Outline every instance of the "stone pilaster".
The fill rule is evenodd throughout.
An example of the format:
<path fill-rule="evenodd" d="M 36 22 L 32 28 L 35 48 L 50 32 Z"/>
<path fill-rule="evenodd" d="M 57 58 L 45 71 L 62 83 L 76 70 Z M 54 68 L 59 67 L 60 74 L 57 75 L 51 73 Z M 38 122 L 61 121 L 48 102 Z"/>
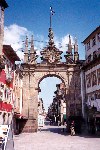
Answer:
<path fill-rule="evenodd" d="M 29 101 L 29 77 L 28 73 L 25 73 L 23 76 L 23 106 L 22 113 L 24 117 L 25 115 L 25 118 L 28 118 L 29 112 L 29 103 L 28 105 Z"/>
<path fill-rule="evenodd" d="M 25 124 L 23 128 L 22 132 L 36 132 L 38 128 L 38 91 L 35 89 L 36 85 L 36 84 L 35 85 L 33 81 L 32 83 L 32 77 L 30 73 L 26 76 L 25 75 L 23 81 L 26 81 L 22 84 L 24 85 L 23 88 L 24 91 L 22 92 L 24 93 L 23 96 L 23 114 L 26 118 L 26 122 L 24 119 Z M 36 83 L 36 81 L 34 82 Z"/>
<path fill-rule="evenodd" d="M 37 121 L 34 119 L 27 119 L 29 120 L 24 120 L 24 125 L 22 126 L 24 126 L 22 130 L 22 132 L 32 133 L 33 132 L 37 132 L 37 128 L 38 130 L 37 125 Z"/>

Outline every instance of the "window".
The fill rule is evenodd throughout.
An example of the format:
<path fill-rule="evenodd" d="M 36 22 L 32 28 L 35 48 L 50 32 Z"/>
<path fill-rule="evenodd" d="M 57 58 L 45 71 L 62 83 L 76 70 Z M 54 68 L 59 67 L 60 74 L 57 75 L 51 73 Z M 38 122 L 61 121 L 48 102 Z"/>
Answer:
<path fill-rule="evenodd" d="M 93 59 L 96 59 L 97 57 L 97 52 L 95 50 L 93 53 Z"/>
<path fill-rule="evenodd" d="M 100 84 L 100 69 L 97 69 L 97 73 L 98 85 Z"/>
<path fill-rule="evenodd" d="M 100 43 L 100 33 L 98 33 L 98 40 Z"/>
<path fill-rule="evenodd" d="M 92 42 L 92 46 L 96 45 L 96 41 L 95 37 L 93 37 Z"/>
<path fill-rule="evenodd" d="M 100 99 L 100 94 L 98 94 L 98 99 Z"/>
<path fill-rule="evenodd" d="M 100 55 L 100 48 L 98 48 L 98 58 Z"/>
<path fill-rule="evenodd" d="M 97 85 L 97 80 L 96 71 L 94 71 L 90 74 L 92 74 L 92 86 Z"/>
<path fill-rule="evenodd" d="M 90 48 L 90 40 L 87 44 L 87 50 L 91 49 Z"/>
<path fill-rule="evenodd" d="M 92 61 L 91 60 L 91 55 L 89 55 L 88 58 L 88 62 Z"/>
<path fill-rule="evenodd" d="M 86 86 L 87 88 L 91 87 L 91 74 L 87 74 L 89 75 L 86 75 Z"/>

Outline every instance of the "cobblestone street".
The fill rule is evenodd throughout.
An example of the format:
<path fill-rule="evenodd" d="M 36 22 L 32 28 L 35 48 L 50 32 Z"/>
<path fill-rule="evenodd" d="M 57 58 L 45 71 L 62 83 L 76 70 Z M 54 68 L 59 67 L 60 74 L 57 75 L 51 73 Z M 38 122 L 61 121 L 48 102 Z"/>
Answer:
<path fill-rule="evenodd" d="M 82 135 L 70 136 L 69 134 L 63 133 L 60 127 L 54 126 L 50 126 L 48 125 L 43 128 L 41 132 L 39 131 L 36 133 L 23 133 L 19 135 L 15 135 L 14 138 L 14 142 L 15 150 L 89 150 L 100 150 L 100 137 L 98 136 L 95 137 L 81 134 Z"/>

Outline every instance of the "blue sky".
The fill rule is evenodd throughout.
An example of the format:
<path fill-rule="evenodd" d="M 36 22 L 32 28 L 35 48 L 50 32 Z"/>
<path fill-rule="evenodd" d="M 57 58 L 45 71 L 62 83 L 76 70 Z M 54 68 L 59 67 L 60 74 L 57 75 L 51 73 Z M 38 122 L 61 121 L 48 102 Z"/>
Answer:
<path fill-rule="evenodd" d="M 25 40 L 25 35 L 28 34 L 29 36 L 32 34 L 34 35 L 34 39 L 38 41 L 43 40 L 44 42 L 48 40 L 49 16 L 50 12 L 49 8 L 52 6 L 56 14 L 52 16 L 52 27 L 54 32 L 55 40 L 56 43 L 61 43 L 66 44 L 66 41 L 69 33 L 72 37 L 72 38 L 76 36 L 78 40 L 80 59 L 84 59 L 85 58 L 84 47 L 81 43 L 96 27 L 100 25 L 100 0 L 6 0 L 9 6 L 5 11 L 5 43 L 7 44 L 11 44 L 18 53 L 19 55 L 23 57 L 23 55 L 19 49 L 22 48 L 23 44 L 22 42 L 24 38 Z M 35 42 L 34 44 L 36 49 L 38 49 L 37 54 L 45 45 L 45 43 L 41 43 Z M 49 81 L 45 81 L 46 89 L 48 84 L 46 84 L 46 82 L 50 82 Z M 66 49 L 67 51 L 67 47 L 64 47 L 64 53 Z M 50 100 L 45 100 L 45 102 L 52 101 Z M 54 90 L 56 90 L 49 87 L 47 88 Z M 49 97 L 53 94 L 48 94 L 51 95 L 47 97 Z M 55 80 L 55 85 L 56 83 L 56 78 Z M 54 79 L 53 81 L 52 81 L 54 84 Z M 59 82 L 57 79 L 57 83 Z"/>

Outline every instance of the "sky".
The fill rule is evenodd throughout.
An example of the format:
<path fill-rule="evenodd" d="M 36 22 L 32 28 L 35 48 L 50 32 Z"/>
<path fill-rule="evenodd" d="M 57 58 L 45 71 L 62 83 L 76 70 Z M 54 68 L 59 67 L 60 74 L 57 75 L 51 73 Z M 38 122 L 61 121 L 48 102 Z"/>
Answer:
<path fill-rule="evenodd" d="M 23 60 L 23 55 L 22 48 L 24 51 L 24 44 L 25 36 L 28 35 L 30 42 L 30 38 L 32 34 L 34 37 L 34 45 L 38 55 L 40 55 L 40 50 L 45 46 L 47 41 L 48 41 L 48 30 L 50 26 L 50 6 L 53 6 L 52 7 L 55 12 L 55 13 L 52 17 L 52 27 L 54 34 L 54 38 L 56 46 L 65 53 L 67 49 L 66 44 L 68 44 L 68 37 L 70 33 L 72 39 L 72 43 L 74 43 L 74 38 L 76 37 L 78 41 L 78 43 L 80 59 L 85 59 L 85 50 L 84 46 L 81 42 L 94 30 L 100 25 L 100 0 L 6 0 L 9 6 L 5 11 L 5 23 L 4 44 L 10 44 L 14 49 L 17 53 L 19 57 Z M 56 84 L 62 82 L 55 78 L 45 78 L 41 83 L 41 88 L 47 89 L 48 88 L 49 89 L 48 96 L 42 92 L 41 97 L 43 97 L 46 109 L 48 104 L 51 103 L 52 96 L 51 98 L 51 91 L 53 93 L 56 88 Z M 48 86 L 51 81 L 53 85 Z M 38 42 L 41 41 L 43 42 Z M 55 87 L 54 85 L 55 82 Z"/>

